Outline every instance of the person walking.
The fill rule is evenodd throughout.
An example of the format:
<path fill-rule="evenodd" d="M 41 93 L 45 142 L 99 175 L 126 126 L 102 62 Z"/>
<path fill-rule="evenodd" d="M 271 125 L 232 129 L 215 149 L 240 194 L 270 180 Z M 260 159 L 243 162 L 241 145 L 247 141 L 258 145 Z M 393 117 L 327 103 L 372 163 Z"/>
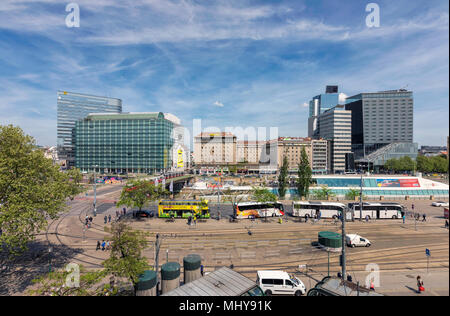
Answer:
<path fill-rule="evenodd" d="M 426 220 L 426 214 L 423 214 L 423 218 L 422 222 L 425 222 Z"/>
<path fill-rule="evenodd" d="M 111 222 L 111 215 L 109 213 L 108 218 L 108 222 Z"/>
<path fill-rule="evenodd" d="M 106 215 L 104 217 L 104 224 L 107 224 L 107 219 L 108 219 Z"/>
<path fill-rule="evenodd" d="M 449 229 L 449 222 L 447 219 L 445 222 L 445 228 Z"/>
<path fill-rule="evenodd" d="M 101 244 L 102 250 L 103 251 L 105 251 L 106 244 L 104 240 L 103 240 Z"/>
<path fill-rule="evenodd" d="M 370 285 L 370 289 L 371 291 L 375 291 L 375 287 L 373 281 L 373 280 L 372 278 Z"/>
<path fill-rule="evenodd" d="M 418 294 L 419 294 L 424 291 L 424 287 L 422 286 L 424 285 L 423 281 L 420 276 L 417 276 L 417 280 Z"/>
<path fill-rule="evenodd" d="M 101 245 L 100 241 L 97 241 L 96 250 L 97 251 L 100 249 Z"/>
<path fill-rule="evenodd" d="M 404 213 L 402 217 L 403 221 L 403 224 L 405 224 L 406 216 Z"/>

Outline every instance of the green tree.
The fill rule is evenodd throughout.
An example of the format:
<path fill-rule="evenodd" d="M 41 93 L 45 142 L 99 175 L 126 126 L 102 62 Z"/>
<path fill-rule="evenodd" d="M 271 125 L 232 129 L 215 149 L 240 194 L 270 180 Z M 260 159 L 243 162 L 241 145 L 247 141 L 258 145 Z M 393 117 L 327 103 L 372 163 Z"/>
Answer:
<path fill-rule="evenodd" d="M 84 188 L 81 183 L 83 178 L 83 177 L 79 169 L 75 168 L 73 168 L 69 170 L 68 169 L 67 174 L 69 180 L 72 184 L 69 189 L 69 197 L 72 199 L 77 195 L 83 192 Z"/>
<path fill-rule="evenodd" d="M 425 156 L 421 155 L 420 154 L 417 158 L 417 170 L 421 172 L 425 172 L 428 173 L 433 171 L 433 164 L 429 158 Z"/>
<path fill-rule="evenodd" d="M 253 201 L 254 200 L 257 202 L 263 203 L 270 202 L 274 202 L 274 204 L 277 200 L 277 195 L 271 192 L 266 188 L 263 188 L 253 187 L 251 193 Z"/>
<path fill-rule="evenodd" d="M 413 159 L 411 157 L 407 156 L 404 156 L 398 159 L 399 169 L 398 171 L 413 171 L 415 168 L 415 163 Z"/>
<path fill-rule="evenodd" d="M 306 151 L 304 147 L 302 147 L 301 155 L 301 159 L 298 168 L 298 178 L 297 183 L 298 193 L 300 197 L 305 197 L 306 199 L 309 193 L 309 188 L 311 183 L 312 177 L 312 172 L 309 161 Z"/>
<path fill-rule="evenodd" d="M 278 178 L 278 195 L 281 197 L 279 198 L 284 198 L 286 194 L 287 184 L 288 166 L 288 162 L 286 154 L 283 159 L 283 161 Z"/>
<path fill-rule="evenodd" d="M 351 200 L 354 201 L 356 197 L 359 197 L 360 195 L 360 190 L 358 189 L 349 189 L 346 194 L 345 196 L 347 200 Z M 366 197 L 367 196 L 363 195 L 362 199 L 366 199 Z"/>
<path fill-rule="evenodd" d="M 52 160 L 45 158 L 43 152 L 37 149 L 34 139 L 26 134 L 19 128 L 11 125 L 5 126 L 0 126 L 0 227 L 1 231 L 0 238 L 0 253 L 4 256 L 13 257 L 25 251 L 29 242 L 35 239 L 35 235 L 48 226 L 47 218 L 56 219 L 59 213 L 65 210 L 67 197 L 74 197 L 80 191 L 78 171 L 73 171 L 67 174 L 59 171 L 58 166 L 53 165 Z"/>
<path fill-rule="evenodd" d="M 447 173 L 448 171 L 448 161 L 447 159 L 440 156 L 432 156 L 434 157 L 430 157 L 430 161 L 433 167 L 432 166 L 432 171 L 438 173 Z"/>
<path fill-rule="evenodd" d="M 111 228 L 111 235 L 110 239 L 111 243 L 111 249 L 110 258 L 103 262 L 103 266 L 105 267 L 107 274 L 110 274 L 116 277 L 123 277 L 129 280 L 135 288 L 139 280 L 139 276 L 145 272 L 149 267 L 147 260 L 142 254 L 143 250 L 147 247 L 147 243 L 144 232 L 134 231 L 128 226 L 121 222 L 113 224 Z"/>
<path fill-rule="evenodd" d="M 119 200 L 117 203 L 118 206 L 125 205 L 129 207 L 135 207 L 141 210 L 146 203 L 154 201 L 169 194 L 169 192 L 161 185 L 156 186 L 152 181 L 144 180 L 134 180 L 127 183 L 123 189 Z"/>
<path fill-rule="evenodd" d="M 334 197 L 335 195 L 332 191 L 331 189 L 324 185 L 322 185 L 320 190 L 315 190 L 315 194 L 314 195 L 316 199 L 321 200 L 325 200 L 329 198 L 327 197 Z"/>

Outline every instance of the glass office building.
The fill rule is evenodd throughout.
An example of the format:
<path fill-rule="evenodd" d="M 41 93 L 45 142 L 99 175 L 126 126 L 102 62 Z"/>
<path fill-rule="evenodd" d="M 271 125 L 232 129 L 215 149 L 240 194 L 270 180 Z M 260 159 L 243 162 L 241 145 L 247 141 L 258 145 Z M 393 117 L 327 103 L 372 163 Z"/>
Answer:
<path fill-rule="evenodd" d="M 103 173 L 112 173 L 116 174 L 129 173 L 149 173 L 167 171 L 172 165 L 172 147 L 174 143 L 172 132 L 175 125 L 169 120 L 165 119 L 164 114 L 160 113 L 133 113 L 111 114 L 100 113 L 88 115 L 85 119 L 76 122 L 75 133 L 75 143 L 76 147 L 75 154 L 76 167 L 87 172 L 95 171 Z"/>
<path fill-rule="evenodd" d="M 66 161 L 66 166 L 69 168 L 75 166 L 75 156 L 74 145 L 75 147 L 74 133 L 75 123 L 79 120 L 84 118 L 91 113 L 122 113 L 122 101 L 119 99 L 104 97 L 61 91 L 57 91 L 57 137 L 58 159 Z"/>
<path fill-rule="evenodd" d="M 413 143 L 413 92 L 403 89 L 370 93 L 363 93 L 347 98 L 345 108 L 352 112 L 352 150 L 355 154 L 355 159 L 361 159 L 387 145 L 396 142 L 409 143 Z"/>
<path fill-rule="evenodd" d="M 328 110 L 334 107 L 339 104 L 339 99 L 338 86 L 326 86 L 326 93 L 318 95 L 312 98 L 312 99 L 309 103 L 308 133 L 308 137 L 314 137 L 318 136 L 318 116 Z"/>

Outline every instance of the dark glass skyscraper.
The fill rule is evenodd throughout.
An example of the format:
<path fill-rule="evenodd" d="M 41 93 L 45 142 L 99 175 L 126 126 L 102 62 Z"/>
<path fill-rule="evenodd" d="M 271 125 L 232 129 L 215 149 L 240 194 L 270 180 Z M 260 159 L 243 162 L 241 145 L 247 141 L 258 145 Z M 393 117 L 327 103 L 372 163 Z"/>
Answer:
<path fill-rule="evenodd" d="M 74 148 L 75 144 L 74 135 L 74 130 L 76 121 L 83 119 L 90 113 L 122 113 L 122 101 L 119 99 L 104 97 L 69 92 L 61 91 L 57 91 L 57 141 L 58 155 L 60 160 L 65 160 L 68 168 L 75 166 L 75 155 Z"/>

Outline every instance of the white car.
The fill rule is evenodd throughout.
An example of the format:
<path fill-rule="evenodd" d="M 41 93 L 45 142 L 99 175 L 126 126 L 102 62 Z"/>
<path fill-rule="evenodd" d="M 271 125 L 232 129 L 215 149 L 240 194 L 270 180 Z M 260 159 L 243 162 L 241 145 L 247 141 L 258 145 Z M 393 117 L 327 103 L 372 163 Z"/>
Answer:
<path fill-rule="evenodd" d="M 283 271 L 257 271 L 257 283 L 259 287 L 263 290 L 264 294 L 268 296 L 275 295 L 291 295 L 300 296 L 306 294 L 306 289 L 302 281 L 296 277 L 287 273 Z"/>
<path fill-rule="evenodd" d="M 347 234 L 346 237 L 346 242 L 347 246 L 354 248 L 355 247 L 369 247 L 371 246 L 371 242 L 367 239 L 355 234 Z"/>
<path fill-rule="evenodd" d="M 447 202 L 440 201 L 436 201 L 432 203 L 432 206 L 439 207 L 449 207 L 449 203 Z"/>

